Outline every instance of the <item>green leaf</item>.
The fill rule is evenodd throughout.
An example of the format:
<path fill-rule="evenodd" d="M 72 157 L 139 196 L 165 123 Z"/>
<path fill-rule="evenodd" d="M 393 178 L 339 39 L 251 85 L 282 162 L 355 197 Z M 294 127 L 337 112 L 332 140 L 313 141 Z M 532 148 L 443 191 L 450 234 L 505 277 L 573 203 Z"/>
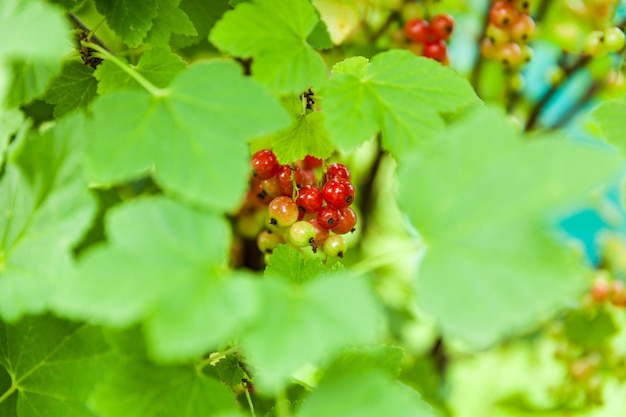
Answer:
<path fill-rule="evenodd" d="M 253 315 L 255 307 L 254 284 L 242 273 L 228 275 L 224 270 L 229 247 L 230 236 L 228 226 L 221 217 L 193 210 L 162 197 L 137 201 L 111 209 L 106 220 L 108 244 L 99 246 L 87 252 L 78 265 L 76 273 L 62 283 L 54 303 L 57 313 L 114 326 L 124 326 L 140 322 L 144 325 L 152 355 L 158 359 L 169 360 L 199 356 L 212 346 L 226 342 Z"/>
<path fill-rule="evenodd" d="M 365 68 L 363 58 L 352 58 L 335 66 L 332 77 L 322 92 L 327 129 L 335 143 L 346 150 L 354 148 L 372 137 L 378 132 L 382 132 L 383 147 L 399 158 L 438 135 L 444 125 L 442 114 L 455 112 L 480 103 L 469 82 L 453 70 L 427 58 L 417 57 L 408 50 L 393 50 L 377 54 Z"/>
<path fill-rule="evenodd" d="M 231 9 L 227 0 L 180 0 L 180 7 L 188 16 L 193 24 L 197 32 L 197 36 L 172 35 L 172 45 L 179 48 L 189 46 L 197 43 L 202 40 L 207 41 L 208 35 L 211 29 L 214 25 L 221 17 L 225 11 Z"/>
<path fill-rule="evenodd" d="M 83 4 L 85 0 L 50 0 L 51 2 L 59 5 L 65 9 L 69 11 L 75 10 Z"/>
<path fill-rule="evenodd" d="M 576 300 L 584 285 L 583 276 L 589 271 L 572 251 L 557 243 L 546 228 L 549 217 L 567 204 L 584 198 L 588 191 L 619 172 L 620 162 L 616 155 L 597 145 L 573 141 L 557 137 L 539 136 L 526 143 L 502 113 L 490 110 L 478 111 L 446 132 L 424 152 L 401 164 L 399 198 L 402 207 L 422 235 L 428 247 L 420 269 L 416 290 L 421 307 L 436 317 L 447 334 L 460 337 L 478 347 L 485 347 L 516 331 L 533 325 L 550 313 Z"/>
<path fill-rule="evenodd" d="M 404 351 L 401 347 L 386 345 L 378 345 L 374 346 L 368 346 L 350 347 L 343 349 L 332 359 L 325 372 L 325 377 L 338 376 L 351 373 L 368 372 L 372 370 L 382 371 L 391 378 L 397 378 L 400 374 L 403 358 L 404 360 Z"/>
<path fill-rule="evenodd" d="M 242 76 L 236 63 L 225 61 L 210 61 L 196 64 L 179 75 L 172 83 L 167 97 L 153 97 L 142 91 L 121 91 L 101 96 L 92 103 L 93 118 L 89 124 L 91 136 L 87 153 L 87 163 L 94 178 L 101 181 L 116 182 L 138 177 L 146 170 L 154 166 L 156 180 L 164 189 L 191 201 L 219 210 L 230 210 L 236 207 L 247 186 L 249 171 L 249 153 L 246 140 L 284 128 L 289 122 L 289 117 L 277 101 L 252 79 Z"/>
<path fill-rule="evenodd" d="M 25 61 L 18 60 L 11 65 L 11 70 L 13 78 L 11 84 L 7 97 L 7 105 L 10 107 L 17 107 L 29 103 L 44 92 L 52 79 L 58 74 L 61 69 L 61 64 L 59 59 L 51 60 L 40 60 L 34 59 Z"/>
<path fill-rule="evenodd" d="M 140 1 L 132 0 L 94 0 L 98 12 L 106 17 L 107 22 L 110 28 L 130 47 L 138 47 L 142 42 L 153 25 L 153 20 L 157 15 L 157 0 L 144 0 Z"/>
<path fill-rule="evenodd" d="M 281 280 L 269 277 L 263 283 L 260 294 L 262 301 L 257 320 L 251 324 L 241 337 L 242 345 L 246 356 L 250 359 L 255 377 L 255 384 L 270 391 L 274 391 L 284 387 L 292 373 L 306 363 L 318 361 L 338 349 L 347 345 L 372 342 L 377 334 L 378 310 L 370 290 L 361 278 L 334 274 L 329 276 L 322 276 L 302 287 L 295 288 Z"/>
<path fill-rule="evenodd" d="M 6 40 L 0 43 L 0 61 L 7 57 L 16 58 L 27 60 L 33 58 L 38 60 L 59 59 L 69 51 L 71 42 L 69 27 L 61 9 L 43 2 L 26 0 L 3 0 L 0 4 L 0 39 Z"/>
<path fill-rule="evenodd" d="M 214 27 L 209 35 L 209 40 L 220 49 L 227 53 L 243 58 L 252 57 L 252 75 L 275 92 L 280 94 L 300 93 L 310 87 L 319 88 L 326 80 L 326 67 L 321 57 L 307 41 L 308 36 L 312 33 L 319 20 L 318 14 L 308 0 L 257 0 L 251 3 L 243 3 L 236 6 L 235 10 L 226 12 L 223 17 Z"/>
<path fill-rule="evenodd" d="M 367 73 L 369 64 L 369 59 L 359 56 L 344 59 L 333 66 L 332 70 L 333 76 L 346 75 L 351 75 L 355 76 L 360 79 L 364 78 Z"/>
<path fill-rule="evenodd" d="M 623 156 L 626 156 L 626 135 L 624 132 L 623 126 L 620 122 L 626 114 L 626 104 L 625 97 L 622 97 L 604 102 L 593 111 L 593 116 L 606 136 L 606 138 L 609 142 L 617 147 Z"/>
<path fill-rule="evenodd" d="M 347 373 L 323 379 L 318 386 L 303 403 L 297 412 L 295 417 L 317 417 L 322 416 L 345 417 L 378 417 L 383 416 L 406 417 L 435 417 L 434 413 L 430 406 L 421 399 L 418 393 L 379 372 L 370 371 L 361 373 Z"/>
<path fill-rule="evenodd" d="M 54 282 L 66 273 L 71 265 L 70 250 L 78 241 L 90 223 L 95 211 L 95 201 L 88 191 L 81 169 L 81 151 L 84 138 L 82 117 L 60 120 L 55 127 L 41 136 L 33 133 L 23 137 L 6 168 L 5 174 L 0 184 L 0 223 L 4 225 L 0 230 L 0 316 L 7 320 L 15 320 L 24 314 L 41 312 L 48 304 Z"/>
<path fill-rule="evenodd" d="M 192 36 L 197 34 L 196 30 L 188 15 L 179 6 L 180 0 L 157 0 L 157 15 L 153 22 L 153 26 L 147 35 L 145 42 L 150 44 L 157 45 L 168 44 L 170 37 L 174 33 L 183 35 Z"/>
<path fill-rule="evenodd" d="M 268 264 L 265 270 L 265 275 L 284 278 L 294 284 L 299 284 L 307 282 L 316 278 L 320 275 L 332 271 L 336 271 L 338 267 L 329 268 L 323 263 L 321 259 L 315 258 L 305 259 L 294 247 L 287 245 L 280 245 L 274 249 L 272 254 L 269 258 Z"/>
<path fill-rule="evenodd" d="M 136 66 L 133 67 L 137 72 L 157 87 L 163 88 L 168 86 L 176 76 L 186 68 L 186 64 L 182 60 L 179 55 L 174 54 L 166 47 L 155 47 L 142 54 Z M 103 95 L 118 90 L 129 88 L 139 89 L 142 88 L 127 72 L 123 71 L 120 67 L 109 61 L 104 61 L 99 65 L 94 74 L 98 81 L 98 94 Z"/>
<path fill-rule="evenodd" d="M 592 349 L 599 348 L 607 344 L 610 340 L 618 331 L 618 329 L 611 314 L 603 309 L 601 309 L 592 313 L 581 310 L 573 310 L 569 312 L 564 321 L 564 333 L 568 340 L 579 346 Z"/>
<path fill-rule="evenodd" d="M 240 387 L 242 383 L 242 379 L 246 377 L 244 372 L 239 363 L 239 357 L 234 353 L 220 359 L 217 363 L 208 365 L 204 367 L 203 371 L 208 374 L 213 376 L 217 379 L 231 388 Z"/>
<path fill-rule="evenodd" d="M 224 415 L 223 412 L 236 412 L 235 396 L 221 383 L 196 371 L 192 366 L 157 366 L 141 358 L 131 357 L 119 359 L 93 393 L 90 403 L 98 414 L 103 417 L 155 417 L 174 416 L 189 417 L 204 416 L 208 417 Z"/>
<path fill-rule="evenodd" d="M 53 416 L 95 417 L 86 404 L 89 393 L 107 370 L 110 359 L 110 349 L 103 339 L 100 329 L 88 325 L 69 322 L 47 316 L 26 318 L 13 325 L 0 322 L 0 365 L 5 367 L 9 374 L 15 391 L 7 401 L 0 403 L 0 415 L 26 417 Z"/>
<path fill-rule="evenodd" d="M 16 109 L 10 110 L 0 110 L 0 165 L 1 167 L 4 161 L 5 152 L 8 146 L 10 137 L 18 130 L 24 119 L 23 113 Z"/>
<path fill-rule="evenodd" d="M 308 37 L 307 42 L 312 46 L 317 49 L 329 49 L 334 46 L 326 25 L 321 19 L 318 11 L 317 15 L 319 20 L 315 27 Z"/>
<path fill-rule="evenodd" d="M 312 112 L 305 115 L 296 115 L 293 124 L 288 128 L 271 136 L 272 148 L 281 164 L 291 163 L 291 162 L 302 159 L 308 155 L 312 155 L 322 159 L 328 158 L 334 150 L 334 148 L 324 124 L 324 112 Z"/>
<path fill-rule="evenodd" d="M 44 100 L 50 104 L 55 105 L 54 116 L 58 118 L 71 111 L 85 107 L 96 97 L 98 81 L 93 77 L 94 70 L 79 61 L 69 61 L 64 64 L 60 74 L 52 80 L 44 96 Z"/>

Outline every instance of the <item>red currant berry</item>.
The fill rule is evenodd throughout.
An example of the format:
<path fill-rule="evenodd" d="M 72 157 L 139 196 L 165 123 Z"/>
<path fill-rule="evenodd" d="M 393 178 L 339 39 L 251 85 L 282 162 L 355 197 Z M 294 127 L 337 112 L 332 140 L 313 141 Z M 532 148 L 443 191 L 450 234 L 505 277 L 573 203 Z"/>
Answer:
<path fill-rule="evenodd" d="M 258 235 L 257 240 L 257 244 L 260 251 L 264 253 L 271 254 L 278 244 L 283 243 L 283 239 L 280 235 L 264 230 Z"/>
<path fill-rule="evenodd" d="M 430 24 L 430 30 L 432 35 L 436 38 L 445 41 L 449 39 L 454 29 L 454 21 L 453 17 L 447 14 L 438 14 L 431 19 Z"/>
<path fill-rule="evenodd" d="M 531 38 L 534 33 L 535 28 L 535 24 L 533 19 L 528 15 L 524 14 L 520 14 L 510 26 L 510 34 L 511 38 L 514 42 L 521 43 L 527 43 Z"/>
<path fill-rule="evenodd" d="M 322 195 L 325 202 L 330 206 L 339 209 L 351 205 L 354 199 L 355 193 L 354 187 L 350 182 L 337 179 L 332 179 L 325 184 L 322 190 Z"/>
<path fill-rule="evenodd" d="M 512 3 L 514 8 L 519 12 L 521 13 L 528 14 L 530 11 L 530 0 L 514 0 Z"/>
<path fill-rule="evenodd" d="M 328 237 L 323 246 L 323 249 L 326 254 L 331 257 L 338 257 L 342 258 L 347 250 L 347 245 L 343 236 L 339 235 L 332 235 Z"/>
<path fill-rule="evenodd" d="M 496 58 L 502 63 L 504 67 L 509 68 L 517 68 L 523 63 L 524 57 L 522 54 L 522 51 L 520 47 L 517 43 L 509 42 L 508 43 L 501 45 L 496 53 Z"/>
<path fill-rule="evenodd" d="M 423 43 L 427 41 L 429 37 L 430 33 L 429 24 L 427 20 L 421 19 L 411 19 L 406 22 L 404 28 L 404 32 L 407 38 L 416 43 Z"/>
<path fill-rule="evenodd" d="M 423 56 L 437 61 L 443 63 L 447 60 L 447 46 L 445 42 L 441 40 L 436 40 L 431 42 L 427 42 L 424 46 L 423 52 Z"/>
<path fill-rule="evenodd" d="M 613 281 L 611 303 L 616 307 L 626 307 L 626 290 L 623 282 L 619 280 Z"/>
<path fill-rule="evenodd" d="M 301 186 L 308 185 L 315 185 L 317 182 L 317 176 L 315 171 L 313 170 L 307 170 L 303 169 L 301 172 L 302 178 Z"/>
<path fill-rule="evenodd" d="M 270 150 L 265 149 L 257 152 L 252 156 L 251 163 L 251 167 L 255 176 L 262 180 L 268 179 L 276 175 L 278 171 L 279 167 L 278 161 L 274 153 Z"/>
<path fill-rule="evenodd" d="M 311 185 L 306 185 L 302 187 L 296 200 L 297 205 L 299 210 L 303 213 L 314 213 L 318 211 L 322 206 L 323 202 L 322 192 L 318 187 Z"/>
<path fill-rule="evenodd" d="M 316 231 L 316 235 L 314 241 L 316 246 L 321 246 L 329 236 L 329 230 L 321 226 L 317 220 L 317 218 L 313 218 L 315 219 L 310 219 L 309 221 L 314 227 Z"/>
<path fill-rule="evenodd" d="M 338 163 L 333 163 L 327 167 L 326 171 L 325 182 L 335 178 L 344 180 L 348 181 L 352 178 L 349 169 L 345 165 Z"/>
<path fill-rule="evenodd" d="M 492 5 L 489 16 L 491 23 L 499 27 L 508 27 L 514 20 L 518 15 L 517 11 L 509 2 L 502 0 L 496 2 Z"/>
<path fill-rule="evenodd" d="M 280 196 L 273 199 L 268 206 L 268 215 L 270 224 L 280 227 L 286 227 L 290 226 L 298 220 L 299 212 L 297 205 L 290 197 L 284 196 Z"/>
<path fill-rule="evenodd" d="M 317 221 L 320 226 L 324 228 L 329 230 L 333 228 L 338 220 L 339 214 L 338 210 L 334 208 L 329 206 L 325 206 L 320 209 L 317 213 Z"/>
<path fill-rule="evenodd" d="M 297 167 L 293 168 L 289 165 L 281 165 L 276 176 L 282 190 L 283 195 L 291 196 L 293 192 L 293 184 L 294 178 L 297 187 L 299 188 L 302 184 L 302 172 L 301 168 Z"/>
<path fill-rule="evenodd" d="M 308 170 L 312 170 L 321 167 L 323 163 L 323 160 L 319 158 L 309 155 L 307 155 L 303 160 L 303 168 Z"/>
<path fill-rule="evenodd" d="M 612 292 L 612 285 L 604 278 L 600 277 L 595 280 L 591 289 L 591 296 L 594 302 L 598 303 L 602 303 L 608 299 Z"/>
<path fill-rule="evenodd" d="M 315 227 L 311 223 L 307 221 L 297 221 L 288 229 L 287 234 L 287 238 L 289 242 L 293 245 L 297 247 L 303 247 L 314 244 L 316 233 Z"/>
<path fill-rule="evenodd" d="M 284 194 L 277 177 L 275 176 L 268 179 L 261 181 L 261 185 L 262 193 L 271 198 L 273 198 Z"/>
<path fill-rule="evenodd" d="M 353 209 L 349 207 L 344 207 L 346 208 L 339 209 L 339 217 L 335 224 L 336 224 L 332 231 L 337 234 L 345 234 L 353 231 L 357 221 L 357 216 Z"/>

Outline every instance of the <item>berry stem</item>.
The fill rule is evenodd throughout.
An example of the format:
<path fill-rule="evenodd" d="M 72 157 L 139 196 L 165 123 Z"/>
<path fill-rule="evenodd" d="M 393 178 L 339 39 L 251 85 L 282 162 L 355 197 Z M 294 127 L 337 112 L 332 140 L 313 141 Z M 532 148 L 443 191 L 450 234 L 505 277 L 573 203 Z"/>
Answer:
<path fill-rule="evenodd" d="M 490 20 L 489 16 L 490 16 L 491 3 L 487 2 L 485 10 L 482 17 L 482 25 L 481 32 L 476 42 L 478 46 L 477 51 L 477 56 L 474 62 L 470 77 L 470 81 L 474 88 L 478 96 L 480 97 L 479 87 L 480 81 L 480 75 L 482 70 L 483 62 L 483 55 L 481 50 L 481 46 L 482 40 L 486 37 L 487 29 L 489 25 Z"/>
<path fill-rule="evenodd" d="M 110 53 L 113 53 L 104 43 L 102 40 L 95 35 L 95 32 L 104 20 L 97 24 L 95 28 L 91 30 L 73 13 L 68 13 L 68 17 L 72 24 L 76 27 L 81 30 L 86 34 L 89 41 L 94 43 L 100 46 Z"/>
<path fill-rule="evenodd" d="M 151 94 L 155 97 L 165 97 L 169 94 L 169 90 L 156 87 L 154 85 L 126 63 L 114 55 L 108 50 L 93 42 L 88 42 L 82 41 L 81 45 L 94 50 L 97 51 L 100 58 L 111 61 L 113 63 L 135 80 Z"/>
<path fill-rule="evenodd" d="M 256 417 L 254 407 L 248 388 L 248 384 L 247 382 L 243 382 L 244 391 L 247 401 L 252 417 Z"/>
<path fill-rule="evenodd" d="M 350 267 L 351 271 L 357 274 L 363 275 L 373 271 L 381 267 L 394 263 L 395 261 L 408 255 L 414 254 L 422 248 L 423 244 L 420 242 L 413 241 L 408 245 L 404 247 L 396 248 L 390 251 L 366 258 L 361 261 L 356 263 Z"/>
<path fill-rule="evenodd" d="M 595 95 L 602 87 L 604 83 L 600 81 L 597 81 L 590 84 L 585 93 L 563 114 L 559 118 L 552 127 L 553 129 L 557 129 L 562 127 L 578 114 L 580 110 L 586 106 L 586 105 Z"/>
<path fill-rule="evenodd" d="M 524 130 L 529 131 L 533 129 L 538 121 L 540 115 L 546 105 L 554 96 L 560 88 L 562 86 L 570 79 L 573 74 L 582 69 L 591 61 L 592 57 L 589 55 L 582 55 L 571 65 L 567 66 L 563 64 L 563 59 L 560 60 L 560 65 L 565 75 L 557 82 L 553 84 L 550 88 L 533 107 L 525 126 Z"/>

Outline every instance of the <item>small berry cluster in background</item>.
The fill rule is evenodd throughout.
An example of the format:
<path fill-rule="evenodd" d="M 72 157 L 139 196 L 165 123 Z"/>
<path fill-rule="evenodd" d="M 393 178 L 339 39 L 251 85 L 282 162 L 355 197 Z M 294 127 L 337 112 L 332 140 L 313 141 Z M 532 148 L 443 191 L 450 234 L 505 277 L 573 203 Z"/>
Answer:
<path fill-rule="evenodd" d="M 329 257 L 343 257 L 347 247 L 343 234 L 354 231 L 357 220 L 356 212 L 349 206 L 354 202 L 355 191 L 348 168 L 340 163 L 330 164 L 323 170 L 323 160 L 310 156 L 291 164 L 280 165 L 274 153 L 267 148 L 255 153 L 251 159 L 252 176 L 248 193 L 240 214 L 244 216 L 250 216 L 262 212 L 263 218 L 263 225 L 260 230 L 255 230 L 259 250 L 265 254 L 271 254 L 275 247 L 284 243 L 299 248 L 310 247 L 314 253 L 321 249 Z"/>
<path fill-rule="evenodd" d="M 603 30 L 598 30 L 590 32 L 587 36 L 583 48 L 583 52 L 594 57 L 601 57 L 613 52 L 620 52 L 624 47 L 626 43 L 626 38 L 622 30 L 618 27 L 609 27 Z"/>
<path fill-rule="evenodd" d="M 529 16 L 530 0 L 497 0 L 492 3 L 489 13 L 489 21 L 481 47 L 481 53 L 487 59 L 500 61 L 505 68 L 510 71 L 517 71 L 532 58 L 532 49 L 528 44 L 534 34 L 535 28 L 534 20 Z"/>
<path fill-rule="evenodd" d="M 454 30 L 454 19 L 449 14 L 438 14 L 429 20 L 415 18 L 407 21 L 404 26 L 404 34 L 410 41 L 416 44 L 419 48 L 411 48 L 414 52 L 425 57 L 436 60 L 444 65 L 449 65 L 449 60 L 447 46 L 447 42 L 450 38 Z"/>
<path fill-rule="evenodd" d="M 601 304 L 608 302 L 617 307 L 622 308 L 626 307 L 626 288 L 623 281 L 619 279 L 611 279 L 603 274 L 596 277 L 592 285 L 590 292 L 591 299 L 597 304 Z"/>

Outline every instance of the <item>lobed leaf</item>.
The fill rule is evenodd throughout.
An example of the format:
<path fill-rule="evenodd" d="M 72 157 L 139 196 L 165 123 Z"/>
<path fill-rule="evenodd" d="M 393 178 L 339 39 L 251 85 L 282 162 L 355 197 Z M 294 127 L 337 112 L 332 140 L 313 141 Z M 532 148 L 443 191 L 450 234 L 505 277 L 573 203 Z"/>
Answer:
<path fill-rule="evenodd" d="M 252 58 L 252 73 L 255 78 L 270 88 L 273 92 L 281 94 L 300 93 L 310 87 L 318 88 L 326 81 L 326 67 L 321 57 L 307 41 L 319 22 L 319 15 L 308 0 L 256 0 L 252 2 L 238 4 L 234 10 L 226 12 L 209 33 L 209 39 L 216 47 L 225 52 L 241 58 Z M 322 42 L 316 35 L 315 43 Z"/>
<path fill-rule="evenodd" d="M 138 177 L 150 169 L 154 169 L 156 180 L 165 190 L 192 202 L 221 211 L 235 209 L 246 188 L 249 171 L 249 153 L 246 140 L 286 127 L 290 119 L 275 99 L 253 80 L 243 77 L 236 63 L 225 61 L 211 61 L 197 64 L 179 74 L 170 85 L 167 95 L 163 97 L 154 97 L 143 91 L 121 91 L 104 95 L 95 100 L 92 106 L 93 117 L 88 125 L 91 138 L 87 152 L 87 163 L 94 179 L 106 182 L 119 182 Z"/>
<path fill-rule="evenodd" d="M 42 135 L 32 133 L 22 138 L 17 149 L 12 155 L 0 184 L 0 222 L 3 226 L 0 230 L 0 317 L 12 321 L 25 314 L 41 312 L 48 304 L 53 288 L 53 283 L 68 272 L 71 266 L 70 250 L 78 241 L 90 223 L 95 211 L 95 203 L 86 186 L 81 167 L 81 151 L 83 144 L 83 118 L 76 117 L 59 121 L 55 127 Z"/>
<path fill-rule="evenodd" d="M 319 361 L 337 349 L 354 344 L 372 342 L 377 334 L 378 310 L 369 288 L 358 278 L 346 275 L 334 274 L 319 278 L 299 288 L 294 288 L 283 281 L 269 276 L 263 283 L 259 295 L 261 300 L 256 319 L 246 330 L 241 337 L 242 345 L 254 368 L 255 384 L 274 392 L 284 387 L 289 380 L 289 376 L 307 362 Z"/>
<path fill-rule="evenodd" d="M 112 326 L 127 326 L 134 323 L 143 323 L 151 353 L 156 359 L 167 360 L 184 359 L 199 356 L 211 347 L 225 342 L 236 333 L 255 311 L 254 283 L 243 273 L 228 273 L 223 269 L 227 259 L 230 236 L 227 224 L 221 217 L 188 208 L 162 197 L 138 201 L 110 210 L 106 221 L 109 243 L 90 250 L 79 263 L 74 274 L 62 282 L 54 303 L 57 313 Z"/>
<path fill-rule="evenodd" d="M 54 116 L 58 118 L 67 113 L 74 110 L 85 107 L 96 97 L 96 91 L 98 86 L 98 82 L 94 77 L 94 70 L 78 61 L 68 61 L 63 66 L 59 75 L 52 80 L 46 91 L 44 98 L 48 103 L 55 105 L 54 112 Z"/>
<path fill-rule="evenodd" d="M 49 316 L 23 318 L 19 323 L 11 325 L 0 321 L 0 365 L 6 369 L 10 378 L 10 388 L 15 390 L 8 399 L 0 403 L 0 415 L 7 416 L 29 417 L 48 416 L 96 417 L 87 404 L 87 398 L 98 381 L 102 378 L 110 364 L 110 349 L 99 329 L 92 326 L 60 320 Z"/>
<path fill-rule="evenodd" d="M 333 75 L 321 93 L 323 98 L 326 126 L 334 143 L 347 150 L 359 145 L 381 131 L 383 147 L 399 158 L 416 148 L 420 147 L 440 133 L 444 125 L 442 114 L 453 113 L 475 105 L 480 102 L 470 84 L 461 76 L 452 70 L 430 59 L 415 56 L 412 52 L 405 50 L 392 50 L 375 55 L 368 65 L 363 57 L 353 57 L 334 65 Z"/>
<path fill-rule="evenodd" d="M 514 332 L 535 324 L 549 314 L 573 302 L 582 290 L 588 269 L 570 250 L 557 244 L 547 229 L 548 218 L 565 205 L 584 198 L 591 188 L 602 184 L 620 171 L 621 163 L 615 154 L 600 146 L 551 136 L 536 137 L 526 143 L 501 113 L 490 110 L 475 113 L 445 133 L 430 147 L 401 164 L 399 199 L 401 206 L 422 235 L 428 246 L 416 284 L 416 292 L 421 306 L 436 317 L 445 332 L 479 347 L 491 345 Z"/>

